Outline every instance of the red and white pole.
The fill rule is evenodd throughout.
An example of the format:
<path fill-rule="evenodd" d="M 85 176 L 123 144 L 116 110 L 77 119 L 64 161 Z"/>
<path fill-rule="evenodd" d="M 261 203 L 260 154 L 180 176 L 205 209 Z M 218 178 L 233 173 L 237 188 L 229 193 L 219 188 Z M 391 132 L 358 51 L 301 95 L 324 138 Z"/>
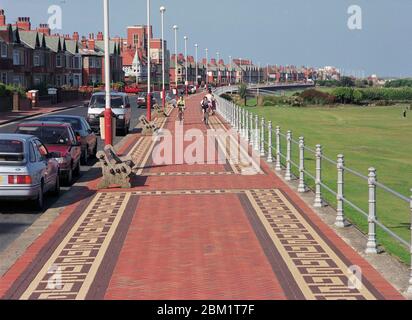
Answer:
<path fill-rule="evenodd" d="M 109 9 L 108 0 L 103 0 L 104 10 L 104 37 L 105 59 L 105 108 L 104 117 L 105 141 L 105 145 L 113 145 L 112 126 L 112 120 L 111 99 L 111 95 L 110 62 L 109 39 Z"/>
<path fill-rule="evenodd" d="M 147 82 L 147 116 L 146 116 L 148 121 L 151 121 L 151 68 L 151 37 L 150 16 L 150 0 L 147 0 L 147 52 L 148 50 L 147 59 L 148 68 L 147 77 L 148 81 Z"/>

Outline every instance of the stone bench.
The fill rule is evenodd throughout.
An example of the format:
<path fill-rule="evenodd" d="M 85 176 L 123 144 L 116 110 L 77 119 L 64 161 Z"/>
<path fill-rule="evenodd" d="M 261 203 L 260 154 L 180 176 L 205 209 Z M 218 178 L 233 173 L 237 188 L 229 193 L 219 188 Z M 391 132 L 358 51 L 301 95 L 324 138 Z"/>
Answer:
<path fill-rule="evenodd" d="M 107 145 L 104 150 L 97 153 L 97 157 L 101 164 L 103 177 L 100 182 L 98 186 L 99 189 L 104 189 L 108 188 L 112 185 L 118 185 L 124 188 L 131 188 L 130 178 L 134 175 L 133 170 L 132 170 L 135 165 L 132 159 L 128 157 L 119 157 L 116 153 L 112 145 Z"/>
<path fill-rule="evenodd" d="M 156 133 L 159 129 L 156 125 L 154 121 L 150 121 L 150 123 L 147 119 L 146 116 L 142 115 L 139 119 L 142 125 L 142 133 L 145 135 Z"/>

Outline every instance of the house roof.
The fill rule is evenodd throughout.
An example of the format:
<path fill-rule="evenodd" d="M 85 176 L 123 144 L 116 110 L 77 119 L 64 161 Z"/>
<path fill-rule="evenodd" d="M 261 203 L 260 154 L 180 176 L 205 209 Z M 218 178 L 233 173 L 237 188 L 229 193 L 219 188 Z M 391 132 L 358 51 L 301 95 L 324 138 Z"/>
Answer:
<path fill-rule="evenodd" d="M 42 33 L 40 37 L 41 38 L 45 37 L 46 46 L 52 51 L 56 53 L 61 51 L 64 50 L 61 38 L 57 36 L 44 36 Z"/>
<path fill-rule="evenodd" d="M 74 40 L 65 40 L 66 48 L 68 52 L 74 55 L 79 53 L 79 45 L 78 41 Z"/>
<path fill-rule="evenodd" d="M 120 47 L 116 41 L 110 40 L 109 43 L 109 50 L 111 55 L 119 55 L 120 53 Z M 104 52 L 104 41 L 97 40 L 96 42 L 95 40 L 95 47 Z"/>
<path fill-rule="evenodd" d="M 39 33 L 36 31 L 26 31 L 20 30 L 19 33 L 21 42 L 27 46 L 32 49 L 35 49 L 45 45 L 46 44 L 42 41 L 41 43 L 40 40 Z"/>

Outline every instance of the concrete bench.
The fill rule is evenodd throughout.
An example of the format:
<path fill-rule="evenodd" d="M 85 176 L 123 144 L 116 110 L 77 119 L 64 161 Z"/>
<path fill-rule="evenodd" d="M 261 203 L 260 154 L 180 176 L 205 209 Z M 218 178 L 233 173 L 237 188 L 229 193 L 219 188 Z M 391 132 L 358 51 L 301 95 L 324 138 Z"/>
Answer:
<path fill-rule="evenodd" d="M 143 134 L 146 135 L 156 133 L 159 129 L 156 125 L 154 121 L 150 121 L 150 123 L 147 119 L 146 116 L 142 115 L 139 119 L 142 125 Z"/>
<path fill-rule="evenodd" d="M 163 110 L 163 108 L 156 104 L 157 105 L 154 105 L 155 112 L 156 112 L 158 117 L 163 118 L 167 117 L 167 115 Z"/>
<path fill-rule="evenodd" d="M 124 188 L 131 188 L 130 178 L 134 175 L 133 170 L 132 170 L 135 165 L 132 159 L 128 157 L 119 157 L 116 153 L 112 145 L 107 145 L 104 150 L 97 153 L 97 157 L 101 164 L 103 177 L 98 186 L 99 189 L 104 189 L 108 188 L 112 185 L 118 185 Z"/>

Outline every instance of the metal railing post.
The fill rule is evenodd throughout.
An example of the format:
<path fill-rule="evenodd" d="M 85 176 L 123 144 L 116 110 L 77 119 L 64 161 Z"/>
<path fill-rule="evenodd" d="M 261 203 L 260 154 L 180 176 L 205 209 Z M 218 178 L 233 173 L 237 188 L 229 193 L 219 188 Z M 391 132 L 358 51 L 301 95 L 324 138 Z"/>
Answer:
<path fill-rule="evenodd" d="M 279 126 L 277 126 L 276 129 L 276 163 L 275 170 L 279 172 L 282 170 L 281 165 L 281 138 L 280 133 L 281 130 Z"/>
<path fill-rule="evenodd" d="M 240 129 L 241 137 L 244 138 L 245 125 L 244 120 L 245 111 L 242 107 L 240 117 L 241 121 L 241 125 Z"/>
<path fill-rule="evenodd" d="M 267 161 L 268 163 L 272 163 L 273 161 L 272 142 L 272 121 L 269 121 L 268 124 L 268 156 Z"/>
<path fill-rule="evenodd" d="M 265 155 L 265 120 L 263 116 L 261 119 L 261 123 L 260 140 L 260 153 L 261 157 L 264 157 Z"/>
<path fill-rule="evenodd" d="M 254 147 L 255 151 L 260 151 L 259 138 L 259 119 L 258 115 L 255 115 L 255 122 L 254 139 Z"/>
<path fill-rule="evenodd" d="M 409 286 L 407 290 L 407 293 L 411 295 L 412 295 L 412 223 L 411 224 L 411 244 L 410 248 L 411 266 L 410 271 Z M 412 222 L 412 194 L 411 196 L 410 204 L 411 222 Z M 412 192 L 412 188 L 410 191 Z"/>
<path fill-rule="evenodd" d="M 344 155 L 339 154 L 341 155 L 338 155 L 337 166 L 338 175 L 337 180 L 337 215 L 335 223 L 335 226 L 342 228 L 346 226 L 346 223 L 344 213 Z"/>
<path fill-rule="evenodd" d="M 304 137 L 300 137 L 299 140 L 299 179 L 298 192 L 301 193 L 305 193 L 307 190 L 305 182 L 305 163 L 304 165 L 305 157 L 304 159 L 305 154 L 304 149 L 305 151 L 305 144 Z"/>
<path fill-rule="evenodd" d="M 315 197 L 314 206 L 315 208 L 319 208 L 323 207 L 322 192 L 321 186 L 322 180 L 322 149 L 321 145 L 317 145 L 316 148 L 316 165 L 315 186 Z"/>
<path fill-rule="evenodd" d="M 249 112 L 250 111 L 246 110 L 245 119 L 246 126 L 245 137 L 246 142 L 249 142 Z"/>
<path fill-rule="evenodd" d="M 292 136 L 292 132 L 289 130 L 287 133 L 287 145 L 286 164 L 286 168 L 285 179 L 286 181 L 290 181 L 292 180 L 291 169 L 291 162 Z"/>
<path fill-rule="evenodd" d="M 376 237 L 376 180 L 377 182 L 376 169 L 374 168 L 370 168 L 368 177 L 369 197 L 369 207 L 368 226 L 369 224 L 368 233 L 368 239 L 366 251 L 367 254 L 378 254 L 377 248 Z"/>
<path fill-rule="evenodd" d="M 253 146 L 254 141 L 253 130 L 253 116 L 252 112 L 250 112 L 249 117 L 249 123 L 250 121 L 249 130 L 249 144 Z"/>

